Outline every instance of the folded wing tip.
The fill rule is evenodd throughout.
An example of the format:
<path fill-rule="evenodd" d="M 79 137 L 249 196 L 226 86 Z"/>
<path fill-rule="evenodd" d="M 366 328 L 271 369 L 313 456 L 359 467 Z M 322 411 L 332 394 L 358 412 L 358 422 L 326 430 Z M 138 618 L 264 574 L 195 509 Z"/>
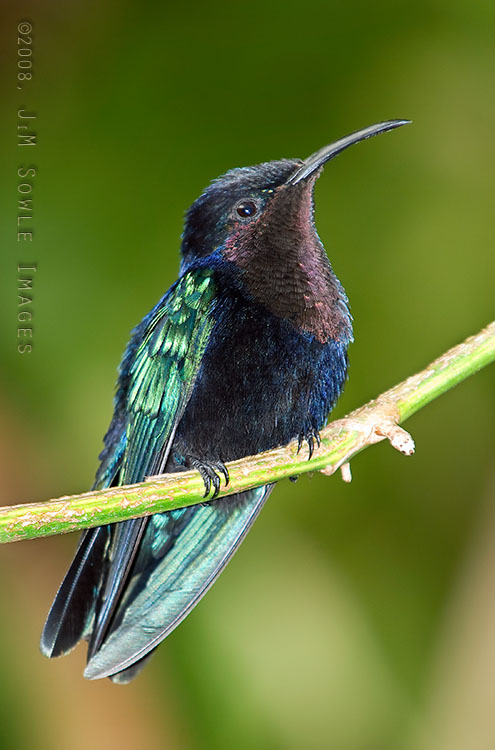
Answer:
<path fill-rule="evenodd" d="M 109 677 L 117 671 L 117 670 L 110 668 L 105 669 L 105 667 L 98 664 L 98 660 L 92 659 L 88 662 L 83 674 L 85 678 L 91 680 L 102 679 L 106 677 Z"/>
<path fill-rule="evenodd" d="M 52 658 L 55 656 L 53 646 L 53 644 L 46 642 L 42 635 L 39 646 L 41 654 L 47 658 Z"/>
<path fill-rule="evenodd" d="M 83 674 L 84 678 L 91 680 L 101 679 L 109 675 L 104 674 L 100 674 L 98 670 L 93 668 L 88 665 L 84 671 Z"/>
<path fill-rule="evenodd" d="M 133 659 L 128 659 L 126 663 L 120 664 L 113 664 L 109 666 L 103 659 L 98 658 L 98 652 L 94 657 L 89 660 L 84 671 L 83 676 L 89 680 L 95 680 L 107 678 L 114 678 L 120 673 L 125 671 L 127 667 L 131 666 L 133 662 Z"/>

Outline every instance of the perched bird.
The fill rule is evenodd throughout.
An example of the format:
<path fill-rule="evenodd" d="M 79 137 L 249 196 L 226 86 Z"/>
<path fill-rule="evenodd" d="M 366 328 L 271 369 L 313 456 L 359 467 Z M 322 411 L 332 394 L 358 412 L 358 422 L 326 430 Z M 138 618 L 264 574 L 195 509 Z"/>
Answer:
<path fill-rule="evenodd" d="M 182 257 L 179 278 L 133 332 L 120 366 L 113 419 L 106 435 L 94 489 L 140 482 L 148 476 L 193 468 L 201 472 L 205 485 L 206 504 L 86 530 L 46 620 L 40 648 L 48 658 L 65 654 L 82 639 L 89 641 L 85 676 L 92 679 L 107 677 L 121 684 L 135 677 L 158 644 L 182 621 L 216 579 L 248 531 L 273 488 L 273 484 L 216 500 L 222 477 L 228 483 L 226 462 L 269 449 L 297 438 L 308 443 L 309 458 L 319 441 L 319 431 L 339 396 L 347 376 L 347 349 L 353 335 L 347 297 L 329 262 L 315 228 L 313 216 L 313 188 L 324 164 L 350 145 L 407 123 L 403 119 L 372 125 L 319 150 L 306 160 L 286 159 L 232 170 L 212 182 L 187 212 L 181 247 Z"/>

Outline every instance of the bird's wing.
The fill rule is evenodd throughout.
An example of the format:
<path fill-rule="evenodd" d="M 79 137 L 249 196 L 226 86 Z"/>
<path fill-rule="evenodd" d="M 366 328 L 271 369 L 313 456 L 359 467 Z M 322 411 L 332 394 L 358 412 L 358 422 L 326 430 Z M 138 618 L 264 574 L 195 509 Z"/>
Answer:
<path fill-rule="evenodd" d="M 166 296 L 136 330 L 125 355 L 121 369 L 121 384 L 117 394 L 114 418 L 105 440 L 106 446 L 95 486 L 100 488 L 114 484 L 127 484 L 142 481 L 147 476 L 163 470 L 174 434 L 191 393 L 214 322 L 211 311 L 215 290 L 212 274 L 204 270 L 196 270 L 183 275 Z M 47 619 L 41 641 L 41 651 L 50 657 L 65 653 L 92 629 L 90 651 L 97 650 L 104 636 L 127 577 L 146 525 L 146 519 L 134 520 L 90 530 L 84 534 L 73 562 L 60 588 Z M 102 587 L 99 577 L 103 565 L 108 572 Z M 99 593 L 95 611 L 95 598 L 99 588 Z"/>
<path fill-rule="evenodd" d="M 133 678 L 142 667 L 153 650 L 186 616 L 211 586 L 239 546 L 259 513 L 273 486 L 269 485 L 215 500 L 203 506 L 195 506 L 152 516 L 144 532 L 144 536 L 129 579 L 110 626 L 100 647 L 90 658 L 84 674 L 87 678 L 96 679 L 110 676 L 116 682 L 124 683 Z"/>
<path fill-rule="evenodd" d="M 126 401 L 127 425 L 120 484 L 127 484 L 142 481 L 143 477 L 162 472 L 177 427 L 192 390 L 214 322 L 211 310 L 214 293 L 214 282 L 211 274 L 206 271 L 199 270 L 183 276 L 166 302 L 156 313 L 148 327 L 129 369 L 129 382 Z"/>

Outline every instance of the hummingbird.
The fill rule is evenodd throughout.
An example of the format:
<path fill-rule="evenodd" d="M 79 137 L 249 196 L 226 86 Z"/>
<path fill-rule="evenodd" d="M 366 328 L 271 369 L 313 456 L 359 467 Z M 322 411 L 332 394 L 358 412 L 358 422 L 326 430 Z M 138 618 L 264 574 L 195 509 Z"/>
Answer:
<path fill-rule="evenodd" d="M 147 476 L 192 469 L 199 471 L 205 484 L 205 503 L 84 531 L 73 561 L 55 597 L 41 637 L 41 652 L 49 658 L 67 654 L 81 639 L 88 642 L 85 678 L 127 683 L 140 671 L 158 645 L 185 617 L 209 589 L 241 543 L 273 489 L 272 484 L 217 499 L 221 483 L 230 481 L 226 463 L 297 440 L 307 444 L 309 459 L 319 444 L 319 432 L 341 393 L 348 374 L 348 346 L 354 340 L 348 298 L 327 257 L 314 224 L 314 186 L 325 164 L 351 145 L 406 124 L 409 120 L 392 120 L 366 127 L 318 150 L 307 159 L 283 159 L 230 170 L 211 183 L 187 211 L 181 245 L 181 261 L 178 279 L 133 331 L 119 368 L 113 417 L 105 438 L 93 489 L 143 482 Z"/>

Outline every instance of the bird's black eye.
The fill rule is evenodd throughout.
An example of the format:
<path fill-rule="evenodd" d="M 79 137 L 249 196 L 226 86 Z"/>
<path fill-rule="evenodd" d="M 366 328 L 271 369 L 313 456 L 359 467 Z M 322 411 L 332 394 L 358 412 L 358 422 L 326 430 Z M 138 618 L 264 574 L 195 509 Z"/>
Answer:
<path fill-rule="evenodd" d="M 257 206 L 254 201 L 246 200 L 240 202 L 236 207 L 236 211 L 238 215 L 242 218 L 249 218 L 253 216 L 257 213 Z"/>

